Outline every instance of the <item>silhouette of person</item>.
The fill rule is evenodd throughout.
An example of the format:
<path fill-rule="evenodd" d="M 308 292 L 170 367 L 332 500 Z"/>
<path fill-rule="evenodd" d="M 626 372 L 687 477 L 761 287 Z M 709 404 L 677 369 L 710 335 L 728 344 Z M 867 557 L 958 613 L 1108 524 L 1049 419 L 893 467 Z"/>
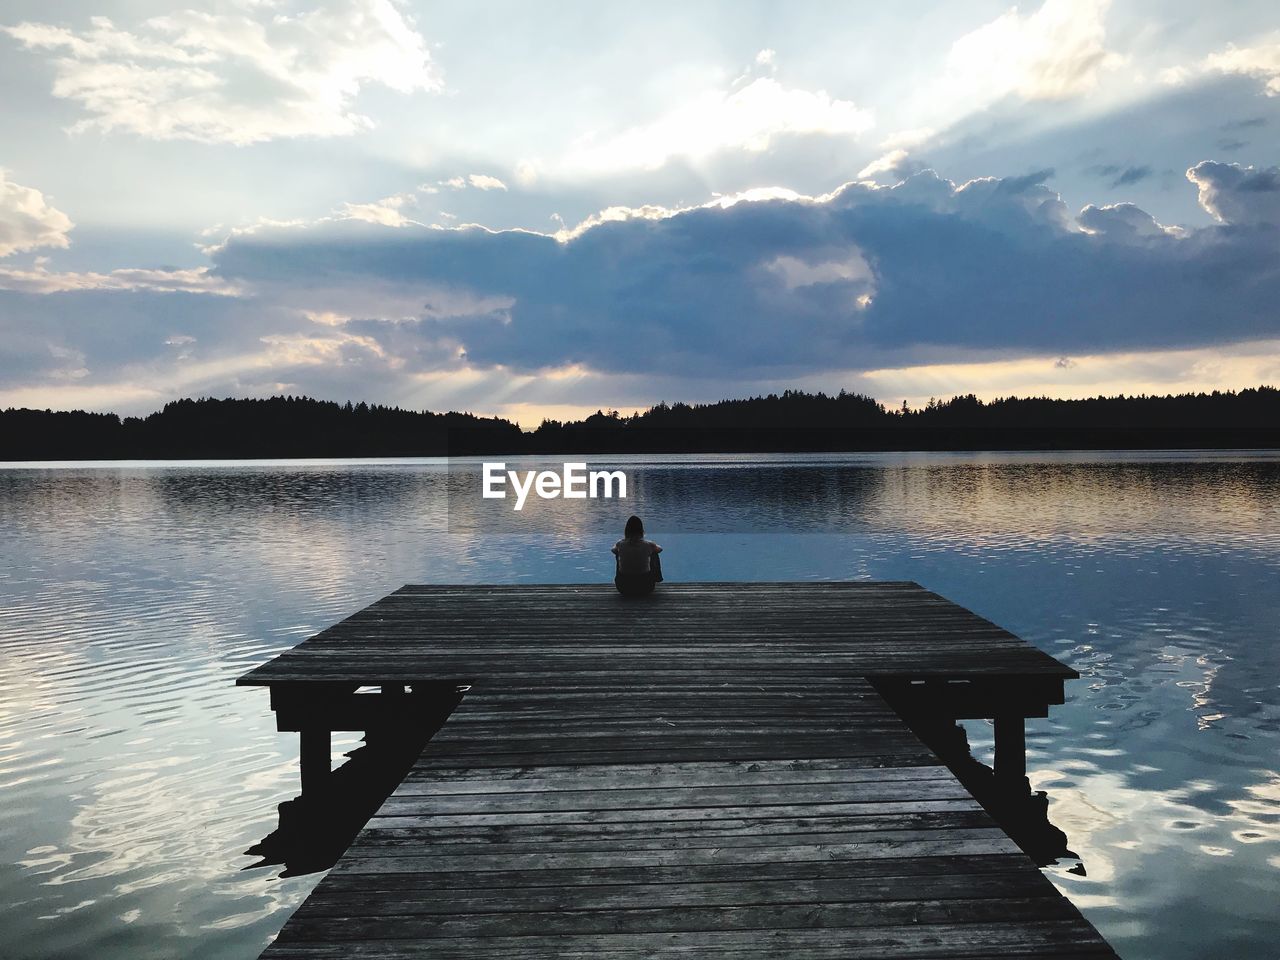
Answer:
<path fill-rule="evenodd" d="M 624 530 L 624 537 L 613 546 L 611 551 L 616 558 L 615 586 L 622 595 L 630 597 L 645 596 L 653 591 L 655 584 L 663 580 L 659 555 L 663 548 L 659 545 L 644 538 L 643 523 L 638 516 L 633 515 L 627 520 Z"/>

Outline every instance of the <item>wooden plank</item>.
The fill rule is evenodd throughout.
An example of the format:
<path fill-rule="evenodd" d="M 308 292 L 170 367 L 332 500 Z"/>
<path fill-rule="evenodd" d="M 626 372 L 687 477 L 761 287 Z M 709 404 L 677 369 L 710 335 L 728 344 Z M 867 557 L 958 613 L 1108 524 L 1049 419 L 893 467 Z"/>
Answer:
<path fill-rule="evenodd" d="M 657 884 L 730 882 L 744 879 L 741 867 L 731 864 L 705 864 L 697 866 L 603 866 L 594 868 L 470 871 L 433 871 L 419 868 L 402 874 L 384 870 L 375 873 L 352 868 L 344 858 L 323 881 L 332 890 L 396 891 L 401 890 L 429 891 L 490 888 L 531 889 L 539 887 L 598 886 L 638 887 Z M 1000 855 L 787 861 L 754 865 L 749 876 L 757 880 L 843 879 L 852 882 L 891 879 L 900 879 L 917 885 L 917 889 L 945 885 L 950 877 L 965 878 L 979 888 L 989 876 L 1012 874 L 1030 886 L 1048 882 L 1039 871 L 1027 871 L 1025 857 L 1020 854 Z"/>
<path fill-rule="evenodd" d="M 772 671 L 798 675 L 842 668 L 857 676 L 984 677 L 1075 677 L 1075 672 L 988 621 L 911 583 L 877 584 L 851 582 L 791 584 L 665 584 L 649 604 L 626 603 L 607 585 L 407 586 L 239 679 L 244 684 L 353 680 L 372 683 L 398 679 L 535 678 L 573 672 L 574 676 L 610 676 L 632 667 L 650 679 L 683 677 L 708 667 L 733 673 Z"/>
<path fill-rule="evenodd" d="M 1114 956 L 1105 943 L 910 731 L 865 678 L 869 676 L 963 682 L 954 697 L 1045 706 L 1073 671 L 986 620 L 910 583 L 665 585 L 652 603 L 622 603 L 610 587 L 594 585 L 408 585 L 241 678 L 244 684 L 289 684 L 284 705 L 323 718 L 325 697 L 377 682 L 447 691 L 449 682 L 475 683 L 444 727 L 263 956 L 267 957 L 600 958 L 682 957 L 746 958 Z"/>
<path fill-rule="evenodd" d="M 1077 915 L 1071 905 L 1062 897 L 1006 898 L 993 899 L 945 900 L 918 900 L 899 902 L 772 904 L 749 903 L 732 906 L 690 906 L 593 910 L 562 909 L 544 912 L 517 910 L 503 913 L 480 911 L 430 916 L 416 913 L 387 914 L 371 912 L 383 899 L 359 898 L 349 913 L 326 912 L 316 916 L 316 907 L 300 912 L 290 923 L 289 937 L 301 940 L 358 941 L 369 937 L 431 939 L 463 936 L 480 939 L 517 936 L 582 935 L 607 930 L 615 934 L 644 934 L 656 930 L 671 933 L 713 933 L 748 930 L 790 930 L 995 922 L 1018 924 L 1034 921 L 1069 920 Z"/>
<path fill-rule="evenodd" d="M 381 891 L 374 896 L 365 888 L 350 886 L 329 889 L 323 898 L 314 898 L 298 911 L 303 916 L 362 912 L 366 916 L 401 915 L 438 915 L 510 911 L 514 905 L 529 911 L 652 909 L 658 907 L 689 906 L 893 902 L 915 902 L 920 892 L 919 878 L 892 877 L 857 882 L 846 878 L 797 878 L 782 882 L 759 880 L 715 882 L 682 882 L 644 885 L 611 884 L 565 888 L 553 887 L 469 888 L 464 885 L 434 890 L 427 896 L 421 887 L 406 889 L 407 899 L 396 899 L 395 894 Z M 1046 880 L 1033 884 L 1020 872 L 987 875 L 980 878 L 966 874 L 938 877 L 927 887 L 929 900 L 971 900 L 978 888 L 986 898 L 1057 898 L 1056 889 Z"/>
<path fill-rule="evenodd" d="M 711 808 L 725 812 L 746 807 L 767 816 L 777 807 L 786 810 L 810 807 L 817 811 L 828 808 L 845 809 L 866 801 L 888 801 L 903 795 L 904 781 L 896 780 L 886 783 L 871 782 L 806 784 L 709 786 L 689 787 L 602 789 L 597 783 L 574 790 L 521 793 L 518 798 L 521 811 L 528 813 L 547 811 L 622 811 L 632 816 L 642 809 L 660 811 Z M 477 814 L 510 810 L 513 798 L 510 794 L 474 794 L 446 796 L 404 795 L 398 792 L 383 807 L 379 814 L 395 815 L 412 810 L 422 816 Z M 909 782 L 912 799 L 969 799 L 968 792 L 953 779 Z"/>
<path fill-rule="evenodd" d="M 604 765 L 588 767 L 542 767 L 531 770 L 512 767 L 503 778 L 490 770 L 467 770 L 461 767 L 439 772 L 428 765 L 419 765 L 412 769 L 397 792 L 399 796 L 411 796 L 419 793 L 436 797 L 461 794 L 488 793 L 517 793 L 579 789 L 585 782 L 601 790 L 616 789 L 717 786 L 728 783 L 750 785 L 807 784 L 838 784 L 903 780 L 949 780 L 951 775 L 944 766 L 890 768 L 862 766 L 847 758 L 829 760 L 777 761 L 672 764 L 656 767 L 645 777 L 623 777 L 628 767 Z"/>
<path fill-rule="evenodd" d="M 1072 920 L 1050 920 L 1010 924 L 1004 921 L 963 923 L 909 924 L 844 928 L 776 930 L 702 931 L 632 934 L 605 933 L 570 936 L 525 936 L 487 939 L 458 937 L 443 941 L 402 938 L 401 953 L 387 939 L 359 952 L 355 941 L 326 941 L 329 954 L 312 952 L 310 956 L 450 957 L 539 958 L 582 958 L 619 957 L 631 960 L 647 957 L 704 956 L 793 958 L 797 956 L 835 958 L 862 957 L 927 958 L 1045 955 L 1077 954 L 1115 956 L 1097 934 L 1083 936 Z M 286 941 L 280 950 L 268 949 L 264 957 L 306 956 Z"/>
<path fill-rule="evenodd" d="M 494 817 L 495 822 L 476 822 L 477 818 L 461 818 L 444 825 L 438 819 L 407 816 L 381 817 L 371 822 L 361 841 L 350 847 L 355 854 L 370 854 L 382 850 L 404 850 L 423 845 L 466 844 L 492 849 L 499 845 L 649 840 L 706 841 L 717 845 L 731 840 L 744 845 L 775 841 L 780 836 L 808 838 L 857 833 L 919 835 L 922 830 L 989 829 L 983 814 L 955 801 L 927 801 L 923 803 L 902 802 L 872 805 L 873 812 L 858 811 L 845 815 L 825 813 L 819 816 L 781 816 L 690 818 L 591 820 L 588 832 L 581 820 L 567 819 L 550 822 L 516 823 Z M 933 809 L 918 809 L 934 803 Z"/>

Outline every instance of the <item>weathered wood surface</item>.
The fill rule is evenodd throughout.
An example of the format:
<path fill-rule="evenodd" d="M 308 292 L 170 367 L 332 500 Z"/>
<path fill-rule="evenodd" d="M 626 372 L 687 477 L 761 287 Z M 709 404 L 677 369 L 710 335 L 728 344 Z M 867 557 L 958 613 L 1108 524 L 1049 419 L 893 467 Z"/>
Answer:
<path fill-rule="evenodd" d="M 305 683 L 313 665 L 327 681 L 371 683 L 384 676 L 439 679 L 442 672 L 475 685 L 405 778 L 264 954 L 268 958 L 639 958 L 1114 957 L 1106 943 L 899 719 L 862 676 L 870 662 L 910 666 L 901 647 L 929 653 L 931 630 L 950 624 L 945 654 L 923 662 L 980 677 L 983 635 L 1015 675 L 1067 676 L 1070 670 L 991 625 L 909 584 L 842 587 L 822 585 L 706 586 L 707 612 L 690 586 L 663 591 L 664 604 L 627 603 L 588 587 L 407 588 L 247 677 L 249 683 Z M 371 668 L 360 652 L 368 642 L 386 659 Z M 468 650 L 485 669 L 466 668 Z"/>
<path fill-rule="evenodd" d="M 240 678 L 239 683 L 251 685 L 350 680 L 366 684 L 442 680 L 470 682 L 512 679 L 578 682 L 629 675 L 640 682 L 662 686 L 701 672 L 808 675 L 821 670 L 845 676 L 984 677 L 1074 679 L 1075 671 L 976 614 L 911 582 L 665 584 L 651 596 L 635 602 L 621 599 L 611 585 L 407 585 Z"/>

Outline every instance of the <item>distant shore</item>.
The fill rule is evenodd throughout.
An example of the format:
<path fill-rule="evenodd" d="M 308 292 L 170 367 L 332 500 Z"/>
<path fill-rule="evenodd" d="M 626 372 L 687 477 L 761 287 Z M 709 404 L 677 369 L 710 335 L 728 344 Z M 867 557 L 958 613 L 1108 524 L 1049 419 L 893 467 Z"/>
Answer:
<path fill-rule="evenodd" d="M 1280 390 L 1267 386 L 1234 392 L 1083 399 L 1009 398 L 984 403 L 972 395 L 932 402 L 918 410 L 891 410 L 868 396 L 844 393 L 833 395 L 794 392 L 707 404 L 661 404 L 629 417 L 602 411 L 577 422 L 546 421 L 530 432 L 505 419 L 462 413 L 419 412 L 368 404 L 342 404 L 299 397 L 180 400 L 142 419 L 112 414 L 14 409 L 0 411 L 0 461 L 235 459 L 505 455 L 823 452 L 1128 449 L 1280 449 Z"/>

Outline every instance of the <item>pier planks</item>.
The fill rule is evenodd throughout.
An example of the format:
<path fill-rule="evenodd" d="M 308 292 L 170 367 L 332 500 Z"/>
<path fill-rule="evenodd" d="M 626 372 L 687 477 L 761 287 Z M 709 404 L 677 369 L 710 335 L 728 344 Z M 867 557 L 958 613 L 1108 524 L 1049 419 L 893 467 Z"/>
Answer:
<path fill-rule="evenodd" d="M 263 957 L 602 958 L 681 957 L 1114 957 L 1108 945 L 908 729 L 865 678 L 885 675 L 948 682 L 1062 683 L 1073 671 L 976 615 L 912 584 L 665 584 L 650 601 L 627 602 L 596 586 L 405 587 L 242 678 L 243 683 L 289 686 L 457 680 L 475 685 L 402 782 L 286 926 Z"/>

